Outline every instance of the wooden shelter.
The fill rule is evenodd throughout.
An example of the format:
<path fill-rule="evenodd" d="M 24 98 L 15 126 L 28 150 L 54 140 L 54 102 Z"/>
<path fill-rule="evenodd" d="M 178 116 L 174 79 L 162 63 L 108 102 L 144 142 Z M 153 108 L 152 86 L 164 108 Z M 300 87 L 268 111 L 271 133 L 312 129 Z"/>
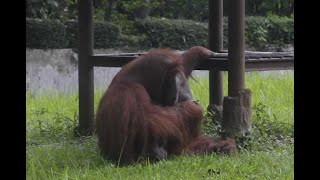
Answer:
<path fill-rule="evenodd" d="M 245 71 L 256 71 L 279 70 L 292 69 L 294 65 L 294 57 L 293 53 L 252 52 L 245 50 L 245 0 L 238 0 L 230 1 L 229 5 L 228 30 L 229 28 L 228 41 L 228 51 L 223 51 L 223 0 L 209 0 L 209 49 L 218 53 L 197 66 L 197 70 L 209 70 L 209 80 L 210 102 L 209 109 L 216 112 L 222 119 L 222 128 L 228 136 L 241 135 L 250 131 L 251 127 L 251 91 L 245 88 Z M 78 132 L 82 135 L 91 135 L 94 129 L 94 67 L 120 67 L 142 54 L 129 53 L 121 54 L 93 54 L 93 4 L 92 0 L 79 0 L 78 5 L 79 39 L 79 50 L 78 57 L 79 61 L 78 65 L 79 71 L 79 125 Z M 228 71 L 228 96 L 224 97 L 223 92 L 223 71 Z"/>

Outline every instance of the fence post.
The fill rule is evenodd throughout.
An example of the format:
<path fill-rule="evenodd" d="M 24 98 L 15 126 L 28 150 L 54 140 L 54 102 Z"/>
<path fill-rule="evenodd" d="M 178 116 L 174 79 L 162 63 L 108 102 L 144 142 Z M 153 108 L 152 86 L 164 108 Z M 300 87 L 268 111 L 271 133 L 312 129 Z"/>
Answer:
<path fill-rule="evenodd" d="M 227 136 L 235 137 L 233 136 L 242 136 L 251 131 L 251 92 L 249 89 L 245 89 L 245 0 L 237 0 L 233 1 L 229 1 L 228 33 L 228 62 L 229 69 L 228 74 L 228 96 L 224 98 L 223 107 L 223 114 L 222 129 Z"/>
<path fill-rule="evenodd" d="M 90 57 L 93 53 L 93 7 L 92 0 L 78 0 L 78 29 L 79 35 L 78 33 L 79 40 L 78 61 L 78 65 L 79 99 L 79 126 L 77 130 L 80 135 L 91 135 L 94 128 L 93 124 L 94 110 L 94 80 L 93 78 L 94 74 L 93 67 L 89 64 Z"/>
<path fill-rule="evenodd" d="M 223 48 L 223 0 L 209 0 L 209 49 L 215 52 L 220 52 Z M 214 114 L 212 121 L 221 121 L 222 119 L 222 114 L 223 92 L 223 71 L 219 71 L 209 70 L 209 104 L 208 111 Z"/>

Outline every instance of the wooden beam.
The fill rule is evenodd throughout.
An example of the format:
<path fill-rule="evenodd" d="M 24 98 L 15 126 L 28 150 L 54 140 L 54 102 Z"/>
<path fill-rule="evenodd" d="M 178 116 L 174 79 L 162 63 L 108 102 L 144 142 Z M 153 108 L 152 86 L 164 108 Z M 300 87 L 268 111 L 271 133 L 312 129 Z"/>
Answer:
<path fill-rule="evenodd" d="M 254 59 L 246 59 L 245 62 L 246 67 L 245 71 L 261 71 L 280 70 L 284 70 L 293 69 L 294 65 L 294 61 L 293 57 L 280 57 L 282 58 Z M 121 67 L 126 64 L 135 59 L 138 56 L 133 56 L 99 55 L 94 55 L 90 57 L 91 66 L 104 67 Z M 212 58 L 205 60 L 196 67 L 196 70 L 210 70 L 224 71 L 228 71 L 228 58 L 226 57 Z"/>

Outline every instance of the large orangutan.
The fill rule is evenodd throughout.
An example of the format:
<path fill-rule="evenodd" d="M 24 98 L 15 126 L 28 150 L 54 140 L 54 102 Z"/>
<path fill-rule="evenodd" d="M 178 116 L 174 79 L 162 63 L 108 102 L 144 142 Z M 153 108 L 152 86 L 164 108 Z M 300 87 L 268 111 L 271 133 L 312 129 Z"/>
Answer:
<path fill-rule="evenodd" d="M 128 163 L 137 162 L 140 158 L 163 159 L 172 154 L 198 154 L 211 152 L 236 153 L 235 140 L 217 140 L 211 137 L 201 135 L 200 127 L 203 116 L 203 111 L 200 105 L 192 100 L 192 95 L 189 88 L 187 80 L 193 70 L 199 61 L 208 57 L 212 52 L 203 47 L 196 46 L 181 54 L 169 49 L 161 49 L 153 50 L 146 54 L 137 58 L 124 66 L 119 73 L 115 76 L 106 92 L 102 98 L 99 105 L 96 116 L 96 127 L 98 139 L 98 145 L 102 155 L 104 158 L 123 163 Z"/>

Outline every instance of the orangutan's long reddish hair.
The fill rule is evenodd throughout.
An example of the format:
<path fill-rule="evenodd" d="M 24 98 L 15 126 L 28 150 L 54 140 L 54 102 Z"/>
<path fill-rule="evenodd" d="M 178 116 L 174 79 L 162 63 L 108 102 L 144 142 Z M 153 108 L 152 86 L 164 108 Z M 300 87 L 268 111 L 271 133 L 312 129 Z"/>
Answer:
<path fill-rule="evenodd" d="M 96 115 L 96 125 L 98 140 L 98 145 L 103 156 L 108 159 L 126 163 L 135 162 L 141 158 L 158 158 L 162 159 L 167 157 L 167 155 L 184 153 L 197 154 L 215 151 L 218 152 L 236 152 L 236 148 L 234 140 L 216 140 L 210 137 L 201 135 L 200 130 L 201 121 L 203 117 L 203 111 L 200 105 L 193 101 L 192 97 L 188 84 L 187 79 L 199 61 L 209 56 L 212 52 L 205 48 L 197 46 L 192 48 L 186 52 L 181 54 L 171 50 L 165 49 L 159 49 L 151 51 L 147 54 L 136 59 L 124 66 L 121 70 L 115 77 L 101 100 Z"/>

